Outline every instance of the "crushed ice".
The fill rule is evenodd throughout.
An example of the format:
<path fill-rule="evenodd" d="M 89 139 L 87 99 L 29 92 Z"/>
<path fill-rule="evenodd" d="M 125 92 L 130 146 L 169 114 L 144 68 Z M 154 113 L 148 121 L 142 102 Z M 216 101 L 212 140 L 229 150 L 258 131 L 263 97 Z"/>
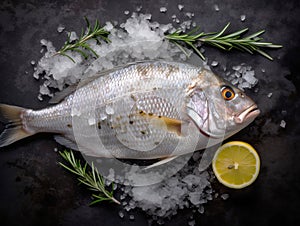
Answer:
<path fill-rule="evenodd" d="M 94 39 L 87 42 L 95 52 L 101 57 L 96 59 L 91 55 L 86 61 L 78 52 L 67 52 L 74 59 L 75 63 L 66 57 L 56 54 L 57 51 L 52 42 L 45 39 L 40 40 L 41 45 L 45 50 L 44 55 L 36 64 L 36 70 L 33 77 L 40 80 L 41 76 L 44 80 L 44 84 L 40 90 L 41 95 L 47 95 L 52 96 L 52 91 L 45 90 L 45 87 L 54 88 L 62 91 L 66 86 L 74 84 L 86 76 L 90 76 L 99 71 L 112 68 L 116 66 L 121 65 L 137 60 L 155 59 L 158 58 L 170 60 L 182 54 L 181 50 L 166 40 L 164 40 L 164 33 L 175 29 L 171 23 L 167 24 L 160 24 L 156 22 L 151 22 L 151 14 L 142 14 L 132 13 L 131 17 L 118 27 L 114 24 L 110 22 L 105 23 L 105 27 L 110 33 L 108 38 L 112 41 L 110 43 L 102 42 L 100 46 Z M 190 20 L 180 25 L 182 29 L 186 29 L 190 28 L 192 22 Z M 70 41 L 75 40 L 78 38 L 75 32 L 70 32 Z"/>
<path fill-rule="evenodd" d="M 232 70 L 234 71 L 229 72 L 231 71 L 226 72 L 225 77 L 225 79 L 229 81 L 232 84 L 236 86 L 238 86 L 239 89 L 243 90 L 246 88 L 250 89 L 254 87 L 258 83 L 258 79 L 255 76 L 255 72 L 252 68 L 251 66 L 248 66 L 243 63 L 241 65 L 237 65 L 232 67 Z"/>
<path fill-rule="evenodd" d="M 210 170 L 200 171 L 197 167 L 201 158 L 202 154 L 201 152 L 195 152 L 189 162 L 185 167 L 171 177 L 165 179 L 163 182 L 146 186 L 138 186 L 134 187 L 130 186 L 120 187 L 123 192 L 119 199 L 122 200 L 122 205 L 126 212 L 132 213 L 130 211 L 138 207 L 144 211 L 157 222 L 162 224 L 164 223 L 164 219 L 169 218 L 177 213 L 180 209 L 191 208 L 200 213 L 204 213 L 204 208 L 205 204 L 214 198 L 218 197 L 212 187 L 210 182 L 214 177 Z M 111 181 L 112 175 L 115 176 L 115 182 L 117 177 L 111 170 L 108 175 Z M 132 166 L 133 172 L 135 167 L 136 166 Z M 122 218 L 124 215 L 118 215 Z M 121 181 L 125 179 L 119 178 Z M 226 193 L 225 198 L 228 196 Z"/>

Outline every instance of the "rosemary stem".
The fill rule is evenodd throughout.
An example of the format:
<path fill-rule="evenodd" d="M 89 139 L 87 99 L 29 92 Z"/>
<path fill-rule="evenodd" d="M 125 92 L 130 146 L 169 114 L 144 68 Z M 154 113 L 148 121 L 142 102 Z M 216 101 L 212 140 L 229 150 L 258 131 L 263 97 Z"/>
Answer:
<path fill-rule="evenodd" d="M 77 178 L 81 183 L 86 185 L 90 190 L 94 191 L 99 192 L 99 196 L 94 194 L 92 196 L 97 199 L 95 200 L 90 204 L 92 204 L 106 200 L 109 200 L 117 204 L 121 204 L 120 203 L 113 195 L 113 187 L 111 192 L 107 191 L 105 187 L 104 179 L 103 178 L 99 173 L 97 169 L 95 168 L 93 163 L 92 162 L 91 168 L 91 172 L 86 172 L 86 169 L 87 163 L 83 166 L 81 165 L 80 160 L 75 159 L 73 152 L 63 151 L 65 152 L 60 152 L 60 155 L 73 167 L 71 168 L 60 162 L 59 163 L 61 166 L 74 174 L 78 176 Z"/>
<path fill-rule="evenodd" d="M 245 34 L 248 30 L 248 28 L 242 29 L 238 31 L 225 35 L 224 34 L 228 27 L 229 27 L 230 23 L 229 23 L 219 32 L 208 33 L 200 32 L 199 34 L 198 29 L 195 29 L 190 32 L 186 34 L 179 30 L 176 31 L 170 34 L 165 35 L 165 38 L 173 42 L 178 46 L 184 43 L 188 46 L 192 48 L 204 61 L 205 59 L 204 54 L 201 54 L 197 47 L 196 48 L 195 43 L 199 42 L 201 43 L 210 45 L 220 49 L 229 51 L 234 48 L 241 51 L 245 51 L 252 54 L 254 52 L 256 52 L 269 59 L 269 60 L 273 60 L 272 57 L 262 50 L 262 48 L 281 48 L 281 45 L 277 45 L 267 42 L 262 42 L 262 40 L 259 36 L 265 32 L 262 30 L 246 37 L 242 38 L 241 36 Z"/>

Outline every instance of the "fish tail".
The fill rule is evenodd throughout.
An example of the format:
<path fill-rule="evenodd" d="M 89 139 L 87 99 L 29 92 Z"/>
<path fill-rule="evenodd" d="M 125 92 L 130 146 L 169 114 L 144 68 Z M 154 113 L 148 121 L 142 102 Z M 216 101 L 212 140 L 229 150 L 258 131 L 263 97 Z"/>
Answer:
<path fill-rule="evenodd" d="M 5 129 L 0 136 L 0 147 L 6 146 L 17 141 L 29 136 L 33 135 L 33 133 L 31 133 L 25 130 L 22 123 L 22 113 L 27 109 L 19 107 L 4 104 L 0 104 L 0 121 L 1 121 L 6 124 L 6 128 Z"/>

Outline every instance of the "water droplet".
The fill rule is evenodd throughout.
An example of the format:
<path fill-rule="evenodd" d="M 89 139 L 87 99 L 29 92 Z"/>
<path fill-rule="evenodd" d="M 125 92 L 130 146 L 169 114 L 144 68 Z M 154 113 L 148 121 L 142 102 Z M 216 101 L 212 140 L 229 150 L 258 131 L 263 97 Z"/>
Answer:
<path fill-rule="evenodd" d="M 89 118 L 88 120 L 88 124 L 91 126 L 96 124 L 96 122 L 95 118 Z"/>
<path fill-rule="evenodd" d="M 107 105 L 106 108 L 106 113 L 109 115 L 113 115 L 114 114 L 114 110 L 111 106 Z"/>

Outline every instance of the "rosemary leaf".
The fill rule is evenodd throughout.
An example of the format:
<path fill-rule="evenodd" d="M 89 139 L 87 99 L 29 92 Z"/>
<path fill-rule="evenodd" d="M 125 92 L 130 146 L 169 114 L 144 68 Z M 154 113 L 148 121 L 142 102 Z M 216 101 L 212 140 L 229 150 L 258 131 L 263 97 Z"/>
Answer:
<path fill-rule="evenodd" d="M 67 170 L 74 174 L 78 176 L 77 178 L 79 182 L 87 186 L 91 191 L 98 192 L 98 194 L 92 194 L 92 196 L 95 200 L 90 203 L 90 205 L 101 202 L 102 201 L 111 201 L 115 203 L 120 204 L 120 202 L 113 197 L 113 190 L 110 191 L 106 190 L 106 189 L 103 177 L 98 172 L 97 168 L 95 168 L 93 162 L 91 167 L 91 171 L 87 172 L 87 163 L 86 163 L 82 166 L 79 160 L 76 159 L 72 151 L 68 151 L 66 150 L 60 153 L 60 155 L 68 162 L 71 167 L 67 166 L 63 163 L 59 162 L 60 165 Z"/>
<path fill-rule="evenodd" d="M 107 37 L 110 33 L 107 31 L 102 27 L 101 27 L 99 22 L 97 19 L 93 27 L 91 25 L 88 19 L 85 16 L 85 20 L 87 25 L 86 33 L 83 29 L 79 38 L 76 42 L 70 41 L 70 34 L 68 34 L 68 36 L 67 40 L 62 48 L 53 55 L 58 55 L 58 54 L 69 58 L 71 61 L 75 63 L 74 59 L 66 53 L 69 51 L 75 51 L 79 53 L 86 59 L 89 55 L 82 50 L 85 50 L 88 52 L 90 52 L 97 58 L 99 57 L 97 53 L 88 45 L 87 41 L 93 39 L 94 39 L 99 43 L 100 43 L 99 38 L 100 38 L 107 42 L 111 42 L 110 41 Z"/>
<path fill-rule="evenodd" d="M 264 51 L 263 52 L 262 48 L 280 48 L 283 46 L 279 45 L 273 44 L 269 42 L 262 42 L 263 38 L 258 37 L 266 31 L 263 30 L 259 31 L 246 37 L 242 38 L 241 36 L 247 32 L 249 28 L 245 28 L 235 32 L 225 35 L 224 35 L 230 24 L 229 22 L 220 32 L 207 33 L 201 32 L 197 32 L 200 30 L 197 28 L 185 34 L 179 30 L 176 31 L 170 34 L 165 35 L 165 38 L 176 44 L 177 46 L 181 45 L 185 45 L 191 47 L 204 61 L 206 57 L 199 51 L 195 45 L 199 41 L 203 44 L 207 44 L 215 47 L 220 49 L 229 51 L 234 48 L 238 50 L 247 52 L 251 54 L 255 51 L 270 60 L 274 59 Z"/>

